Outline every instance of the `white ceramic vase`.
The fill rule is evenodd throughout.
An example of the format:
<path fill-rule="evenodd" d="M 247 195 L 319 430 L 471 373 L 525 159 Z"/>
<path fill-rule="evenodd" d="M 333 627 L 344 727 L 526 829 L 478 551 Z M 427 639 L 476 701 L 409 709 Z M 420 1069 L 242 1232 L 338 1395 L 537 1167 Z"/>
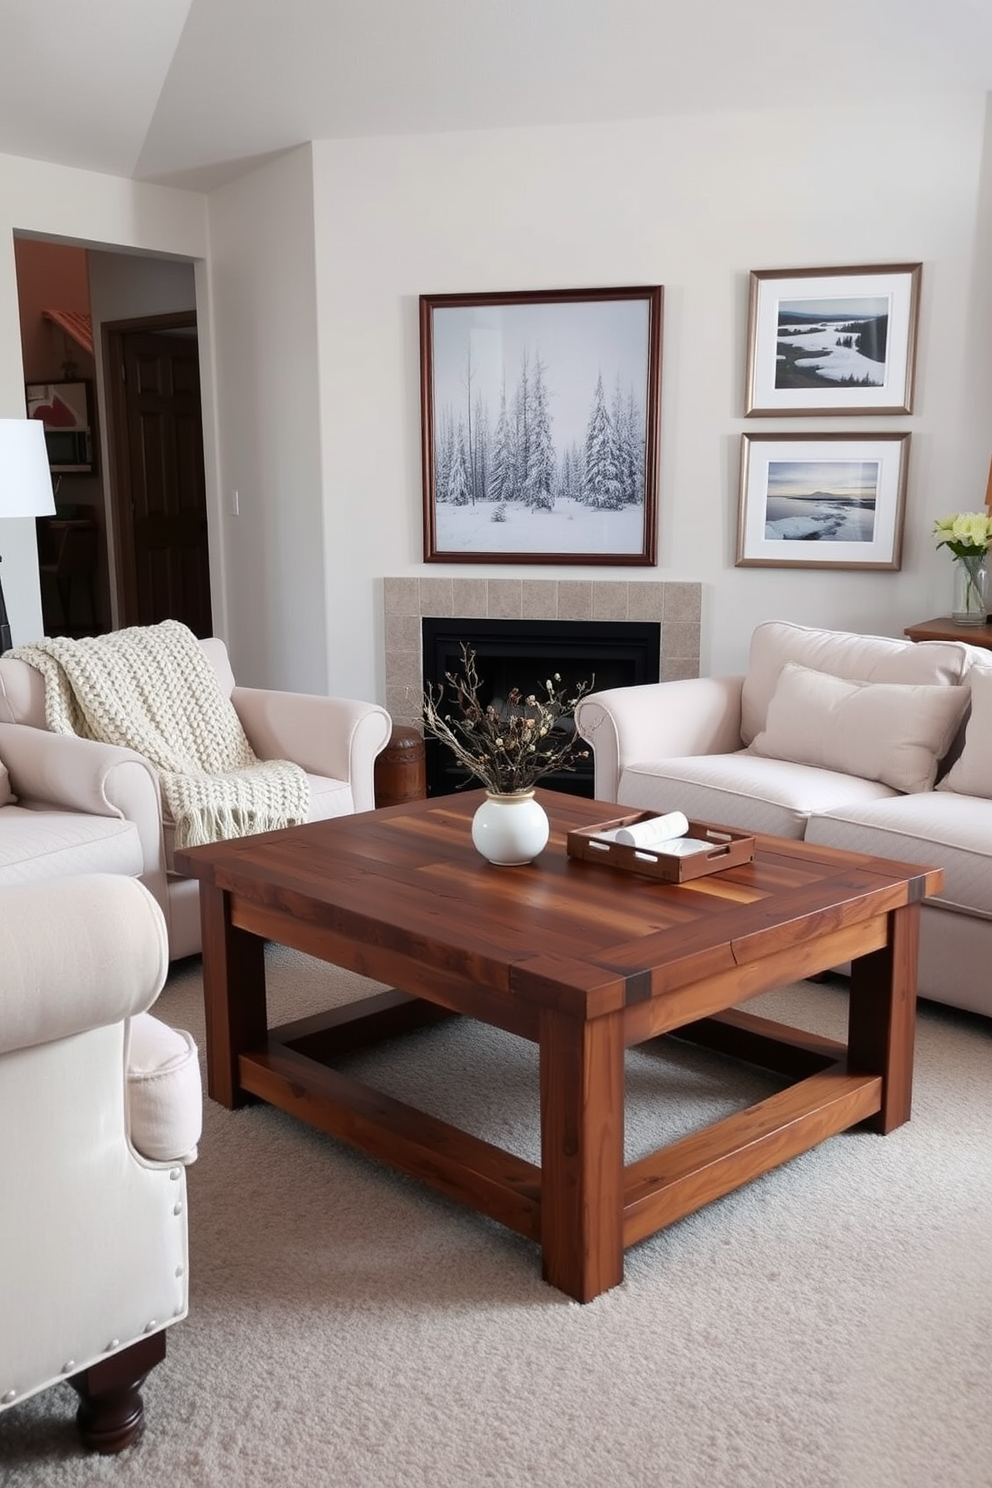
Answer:
<path fill-rule="evenodd" d="M 477 850 L 492 864 L 509 866 L 529 863 L 545 848 L 550 834 L 550 824 L 545 810 L 536 800 L 532 791 L 510 795 L 501 795 L 487 791 L 485 800 L 478 806 L 472 821 L 472 840 Z"/>

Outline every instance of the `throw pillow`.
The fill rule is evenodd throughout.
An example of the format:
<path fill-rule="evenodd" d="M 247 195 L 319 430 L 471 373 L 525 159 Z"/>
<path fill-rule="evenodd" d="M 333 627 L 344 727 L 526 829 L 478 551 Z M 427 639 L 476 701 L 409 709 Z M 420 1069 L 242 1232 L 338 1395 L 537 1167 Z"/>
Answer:
<path fill-rule="evenodd" d="M 783 668 L 768 707 L 766 725 L 749 746 L 756 754 L 825 768 L 880 782 L 907 794 L 931 789 L 940 759 L 952 743 L 969 700 L 969 689 L 962 686 L 853 682 L 789 662 Z"/>
<path fill-rule="evenodd" d="M 0 807 L 14 802 L 16 798 L 11 790 L 8 771 L 0 760 Z"/>
<path fill-rule="evenodd" d="M 974 667 L 969 675 L 971 702 L 971 714 L 966 727 L 964 746 L 960 756 L 937 788 L 963 794 L 992 798 L 992 670 Z"/>
<path fill-rule="evenodd" d="M 929 642 L 917 645 L 907 640 L 818 629 L 781 621 L 766 621 L 756 627 L 751 638 L 748 664 L 741 695 L 741 740 L 746 746 L 765 727 L 767 710 L 783 665 L 789 662 L 850 681 L 914 685 L 960 685 L 968 669 L 965 650 L 959 643 Z"/>

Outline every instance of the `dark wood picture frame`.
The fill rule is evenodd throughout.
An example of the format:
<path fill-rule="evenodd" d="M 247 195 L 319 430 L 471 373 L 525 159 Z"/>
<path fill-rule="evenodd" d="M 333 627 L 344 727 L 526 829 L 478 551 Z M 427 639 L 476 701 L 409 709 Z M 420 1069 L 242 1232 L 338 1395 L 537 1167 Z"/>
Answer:
<path fill-rule="evenodd" d="M 656 564 L 663 286 L 473 294 L 422 295 L 420 301 L 424 556 L 426 562 L 648 566 Z"/>

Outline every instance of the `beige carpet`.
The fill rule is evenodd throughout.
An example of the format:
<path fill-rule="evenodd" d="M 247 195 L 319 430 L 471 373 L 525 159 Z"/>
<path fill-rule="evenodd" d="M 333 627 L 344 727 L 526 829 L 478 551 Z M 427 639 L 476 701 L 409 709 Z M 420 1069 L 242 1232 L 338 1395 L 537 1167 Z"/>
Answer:
<path fill-rule="evenodd" d="M 848 1132 L 628 1252 L 624 1285 L 583 1307 L 544 1285 L 533 1245 L 263 1106 L 231 1114 L 208 1101 L 200 1161 L 190 1172 L 191 1316 L 170 1331 L 168 1357 L 146 1384 L 147 1428 L 139 1444 L 115 1460 L 82 1455 L 71 1424 L 76 1397 L 63 1385 L 0 1415 L 0 1481 L 5 1485 L 221 1485 L 288 1488 L 836 1488 L 991 1488 L 992 1476 L 992 1022 L 926 1005 L 920 1011 L 914 1120 L 888 1138 Z M 472 1024 L 451 1023 L 416 1035 L 383 1059 L 382 1085 L 532 1158 L 536 1151 L 536 1057 L 530 1045 Z M 663 1057 L 652 1049 L 628 1056 L 628 1149 L 631 1156 L 765 1093 L 765 1077 L 686 1052 Z M 269 950 L 277 1018 L 361 994 L 369 985 L 284 950 Z M 847 995 L 838 983 L 804 984 L 751 1005 L 824 1032 L 843 1035 Z M 159 1009 L 203 1040 L 198 960 L 175 970 Z"/>

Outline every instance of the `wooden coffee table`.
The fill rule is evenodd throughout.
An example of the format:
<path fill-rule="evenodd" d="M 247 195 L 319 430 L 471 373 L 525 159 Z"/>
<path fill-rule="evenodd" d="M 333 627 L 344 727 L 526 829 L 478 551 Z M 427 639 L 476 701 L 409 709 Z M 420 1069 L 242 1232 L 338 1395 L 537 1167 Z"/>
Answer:
<path fill-rule="evenodd" d="M 475 853 L 469 823 L 480 791 L 422 801 L 176 853 L 177 868 L 200 879 L 209 1093 L 228 1108 L 259 1097 L 497 1220 L 542 1246 L 544 1279 L 582 1302 L 621 1282 L 625 1248 L 857 1122 L 886 1134 L 910 1116 L 918 927 L 921 901 L 941 888 L 941 871 L 761 836 L 752 863 L 675 886 L 567 857 L 565 833 L 616 816 L 616 806 L 540 791 L 552 824 L 551 842 L 535 864 L 494 868 Z M 334 1057 L 457 1013 L 535 1041 L 540 1050 L 541 1166 L 536 1166 L 333 1070 Z M 788 1083 L 782 1092 L 624 1166 L 624 1048 L 672 1034 L 777 1072 Z M 278 1028 L 267 1028 L 264 957 L 267 938 L 400 989 Z M 846 1045 L 733 1010 L 735 1003 L 849 961 L 853 964 Z"/>

